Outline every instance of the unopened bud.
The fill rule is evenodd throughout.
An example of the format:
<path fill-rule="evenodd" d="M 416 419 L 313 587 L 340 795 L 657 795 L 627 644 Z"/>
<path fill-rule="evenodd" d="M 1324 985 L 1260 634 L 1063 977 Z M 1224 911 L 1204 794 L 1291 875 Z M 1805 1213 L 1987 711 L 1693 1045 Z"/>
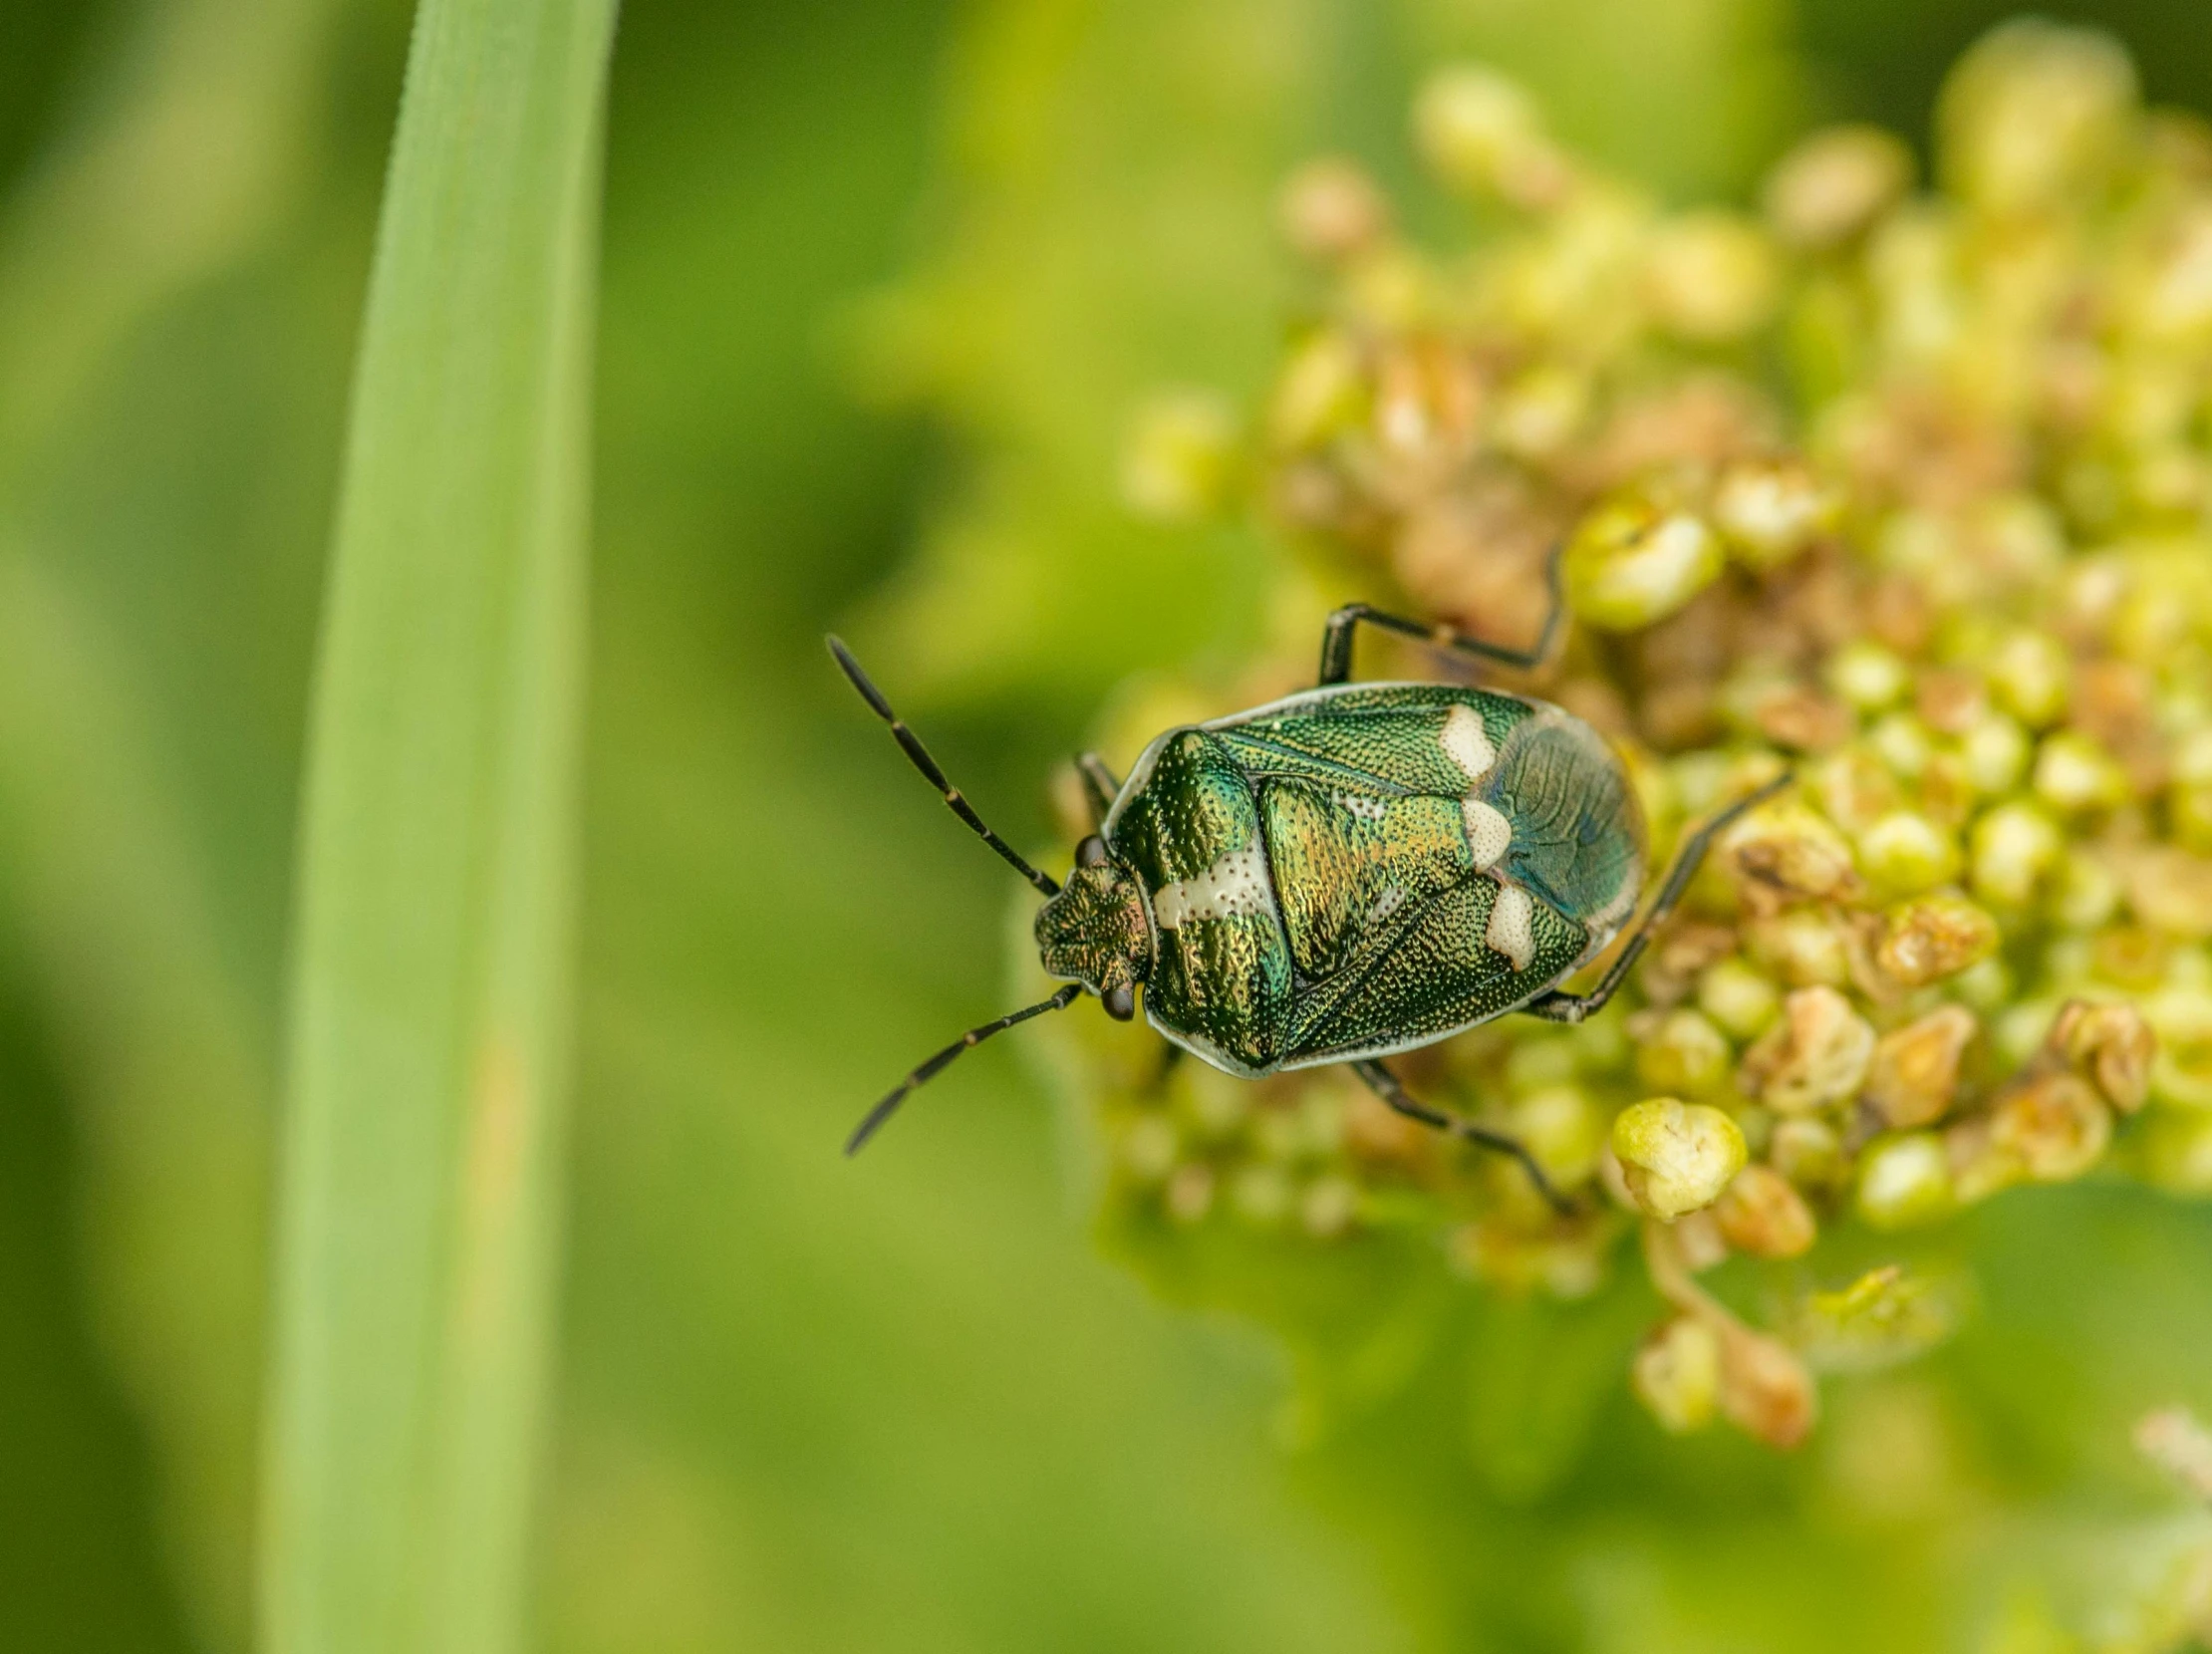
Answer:
<path fill-rule="evenodd" d="M 1923 986 L 1965 969 L 1994 954 L 2001 938 L 1995 921 L 1975 904 L 1956 897 L 1931 896 L 1903 904 L 1889 912 L 1875 956 L 1879 967 L 1902 986 Z"/>
<path fill-rule="evenodd" d="M 1537 106 L 1522 87 L 1481 65 L 1462 65 L 1437 72 L 1424 84 L 1416 99 L 1413 116 L 1415 141 L 1426 162 L 1445 183 L 1474 196 L 1496 195 L 1527 208 L 1556 201 L 1572 178 L 1568 164 L 1547 136 Z"/>
<path fill-rule="evenodd" d="M 2038 750 L 2032 781 L 2036 794 L 2054 808 L 2070 814 L 2109 808 L 2124 801 L 2129 793 L 2126 774 L 2099 745 L 2074 731 L 2061 731 L 2046 738 Z"/>
<path fill-rule="evenodd" d="M 1841 925 L 1817 908 L 1795 908 L 1750 926 L 1746 939 L 1753 958 L 1786 983 L 1799 987 L 1814 985 L 1840 986 L 1850 978 L 1849 941 Z"/>
<path fill-rule="evenodd" d="M 1841 514 L 1841 496 L 1798 458 L 1780 456 L 1737 459 L 1721 471 L 1713 494 L 1712 517 L 1731 554 L 1748 567 L 1760 571 L 1780 567 L 1834 530 Z"/>
<path fill-rule="evenodd" d="M 1765 1445 L 1786 1449 L 1797 1446 L 1809 1432 L 1816 1412 L 1816 1392 L 1806 1365 L 1781 1342 L 1737 1325 L 1720 1331 L 1721 1353 L 1720 1406 L 1728 1420 Z"/>
<path fill-rule="evenodd" d="M 1336 330 L 1320 330 L 1309 336 L 1292 350 L 1273 389 L 1268 412 L 1268 436 L 1277 446 L 1288 449 L 1315 448 L 1363 419 L 1370 400 L 1370 387 L 1355 346 Z"/>
<path fill-rule="evenodd" d="M 1894 1230 L 1922 1224 L 1946 1215 L 1955 1203 L 1946 1145 L 1933 1134 L 1922 1132 L 1877 1139 L 1862 1152 L 1857 1185 L 1857 1209 L 1862 1219 L 1873 1229 Z"/>
<path fill-rule="evenodd" d="M 1968 780 L 1984 797 L 2001 797 L 2016 788 L 2027 773 L 2033 746 L 2023 726 L 2009 715 L 1992 711 L 1976 719 L 1961 737 L 1961 752 Z"/>
<path fill-rule="evenodd" d="M 1959 871 L 1960 855 L 1955 836 L 1921 813 L 1900 809 L 1883 816 L 1858 836 L 1859 863 L 1877 889 L 1891 896 L 1915 895 L 1950 881 Z"/>
<path fill-rule="evenodd" d="M 1646 251 L 1644 290 L 1654 319 L 1664 331 L 1694 343 L 1718 343 L 1742 337 L 1765 322 L 1774 308 L 1779 277 L 1773 250 L 1757 226 L 1728 212 L 1705 210 L 1685 214 L 1654 229 Z"/>
<path fill-rule="evenodd" d="M 1678 1009 L 1665 1014 L 1650 1034 L 1637 1043 L 1636 1072 L 1640 1083 L 1654 1091 L 1699 1096 L 1725 1088 L 1729 1078 L 1734 1054 L 1727 1039 L 1709 1019 L 1695 1010 Z"/>
<path fill-rule="evenodd" d="M 2035 804 L 2017 800 L 1997 805 L 1976 822 L 1971 835 L 1971 881 L 1977 896 L 2004 907 L 2023 907 L 2033 900 L 2041 884 L 2061 860 L 2066 847 L 2063 832 L 2049 814 Z"/>
<path fill-rule="evenodd" d="M 1716 1024 L 1737 1040 L 1752 1040 L 1770 1026 L 1780 1011 L 1781 995 L 1772 979 L 1733 954 L 1707 967 L 1697 978 L 1696 997 L 1699 1008 Z"/>
<path fill-rule="evenodd" d="M 1947 78 L 1936 111 L 1944 179 L 1964 200 L 1989 212 L 2009 215 L 2050 209 L 2068 196 L 2089 193 L 2113 165 L 2137 113 L 2135 73 L 2124 51 L 2106 34 L 2029 19 L 2010 22 L 1988 33 L 1962 58 Z"/>
<path fill-rule="evenodd" d="M 1584 518 L 1565 551 L 1564 571 L 1569 605 L 1578 620 L 1605 631 L 1629 631 L 1644 628 L 1678 611 L 1719 576 L 1723 567 L 1722 545 L 1710 525 L 1696 513 L 1635 490 L 1598 505 Z"/>
<path fill-rule="evenodd" d="M 1804 1114 L 1854 1097 L 1864 1078 L 1876 1044 L 1874 1030 L 1834 988 L 1816 985 L 1792 992 L 1785 1000 L 1783 1020 L 1745 1053 L 1740 1074 L 1747 1088 L 1769 1106 L 1785 1114 Z"/>
<path fill-rule="evenodd" d="M 2128 856 L 2123 875 L 2127 901 L 2143 925 L 2170 936 L 2196 940 L 2212 937 L 2212 860 L 2175 849 L 2153 847 Z"/>
<path fill-rule="evenodd" d="M 1368 173 L 1353 161 L 1340 157 L 1324 157 L 1302 164 L 1287 178 L 1280 199 L 1280 220 L 1286 239 L 1298 254 L 1321 263 L 1335 263 L 1374 244 L 1389 229 L 1389 207 Z"/>
<path fill-rule="evenodd" d="M 1905 1130 L 1932 1123 L 1948 1111 L 1957 1090 L 1961 1057 L 1977 1032 L 1976 1017 L 1962 1006 L 1947 1005 L 1883 1036 L 1877 1044 L 1865 1087 L 1865 1097 L 1890 1129 Z"/>
<path fill-rule="evenodd" d="M 1700 1319 L 1684 1315 L 1663 1323 L 1641 1344 L 1632 1362 L 1631 1380 L 1634 1393 L 1665 1431 L 1677 1435 L 1693 1433 L 1709 1424 L 1715 1414 L 1720 1387 L 1721 1339 Z"/>
<path fill-rule="evenodd" d="M 1712 1204 L 1747 1160 L 1745 1137 L 1733 1119 L 1718 1109 L 1669 1097 L 1646 1100 L 1623 1111 L 1615 1120 L 1610 1143 L 1621 1167 L 1623 1182 L 1635 1205 L 1649 1216 L 1669 1221 Z"/>
<path fill-rule="evenodd" d="M 2001 706 L 2031 728 L 2044 728 L 2056 722 L 2065 713 L 2072 690 L 2072 664 L 2064 649 L 2054 640 L 2040 633 L 2024 632 L 2014 634 L 1998 648 L 1988 668 L 1991 689 Z"/>
<path fill-rule="evenodd" d="M 1771 1167 L 1754 1163 L 1743 1167 L 1712 1209 L 1723 1238 L 1737 1250 L 1768 1258 L 1795 1258 L 1809 1249 L 1816 1236 L 1816 1225 L 1809 1207 L 1790 1181 Z"/>
<path fill-rule="evenodd" d="M 1827 663 L 1825 677 L 1829 687 L 1862 712 L 1878 712 L 1898 702 L 1912 685 L 1910 670 L 1897 655 L 1871 640 L 1860 640 L 1838 650 Z"/>
<path fill-rule="evenodd" d="M 1795 1117 L 1777 1121 L 1768 1148 L 1771 1165 L 1799 1189 L 1824 1190 L 1838 1183 L 1845 1169 L 1841 1140 L 1832 1125 L 1814 1117 Z"/>
<path fill-rule="evenodd" d="M 1765 209 L 1780 238 L 1793 247 L 1824 250 L 1858 235 L 1903 194 L 1912 177 L 1912 160 L 1907 146 L 1890 133 L 1872 126 L 1841 126 L 1818 131 L 1790 151 L 1769 175 L 1763 195 Z"/>

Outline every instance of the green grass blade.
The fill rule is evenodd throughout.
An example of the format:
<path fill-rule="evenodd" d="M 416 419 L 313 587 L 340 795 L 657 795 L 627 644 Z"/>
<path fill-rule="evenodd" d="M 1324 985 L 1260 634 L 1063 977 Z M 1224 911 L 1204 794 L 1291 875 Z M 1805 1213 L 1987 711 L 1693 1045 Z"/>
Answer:
<path fill-rule="evenodd" d="M 262 1538 L 263 1641 L 272 1654 L 509 1650 L 519 1641 L 532 1477 L 543 1404 L 568 1000 L 584 570 L 589 365 L 604 82 L 613 0 L 422 0 L 415 30 L 368 305 L 310 739 L 278 1232 L 276 1344 Z"/>

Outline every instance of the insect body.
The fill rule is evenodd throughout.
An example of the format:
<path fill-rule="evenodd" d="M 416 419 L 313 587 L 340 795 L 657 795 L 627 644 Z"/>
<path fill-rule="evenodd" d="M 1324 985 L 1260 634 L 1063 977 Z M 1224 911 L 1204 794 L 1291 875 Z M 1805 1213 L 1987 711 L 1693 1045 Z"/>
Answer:
<path fill-rule="evenodd" d="M 972 1031 L 917 1069 L 864 1120 L 849 1146 L 856 1149 L 911 1089 L 981 1038 L 1091 992 L 1115 1018 L 1133 1016 L 1141 989 L 1146 1020 L 1172 1042 L 1224 1071 L 1246 1077 L 1328 1063 L 1347 1063 L 1395 1110 L 1517 1157 L 1547 1196 L 1550 1188 L 1519 1143 L 1413 1099 L 1381 1060 L 1515 1011 L 1575 1023 L 1608 1000 L 1681 894 L 1715 832 L 1784 780 L 1734 804 L 1686 840 L 1650 911 L 1589 994 L 1568 994 L 1557 985 L 1611 944 L 1635 911 L 1645 875 L 1641 816 L 1618 760 L 1595 731 L 1557 706 L 1518 695 L 1439 684 L 1347 684 L 1353 628 L 1366 622 L 1479 657 L 1528 667 L 1545 654 L 1560 614 L 1556 603 L 1541 640 L 1523 653 L 1352 605 L 1333 616 L 1324 637 L 1320 688 L 1262 707 L 1157 737 L 1122 784 L 1092 755 L 1080 760 L 1097 820 L 1064 887 L 1029 866 L 979 821 L 835 639 L 837 660 L 957 811 L 1048 896 L 1034 927 L 1044 970 L 1070 984 L 1048 999 Z"/>

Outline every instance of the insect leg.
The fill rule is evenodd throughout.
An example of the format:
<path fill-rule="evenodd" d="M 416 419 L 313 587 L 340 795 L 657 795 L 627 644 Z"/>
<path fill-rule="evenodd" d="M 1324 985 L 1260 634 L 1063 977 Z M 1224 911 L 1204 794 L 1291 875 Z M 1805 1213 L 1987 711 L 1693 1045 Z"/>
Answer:
<path fill-rule="evenodd" d="M 1122 783 L 1096 751 L 1084 751 L 1076 756 L 1074 761 L 1083 783 L 1087 800 L 1091 809 L 1093 829 L 1102 827 L 1114 800 L 1121 790 Z"/>
<path fill-rule="evenodd" d="M 1732 822 L 1791 783 L 1793 776 L 1787 772 L 1716 814 L 1684 842 L 1649 912 L 1593 989 L 1582 995 L 1553 990 L 1524 1005 L 1522 1012 L 1557 1022 L 1578 1023 L 1601 1008 L 1624 982 L 1656 929 L 1668 919 L 1700 865 L 1713 839 Z"/>
<path fill-rule="evenodd" d="M 1358 602 L 1335 610 L 1325 625 L 1320 662 L 1319 685 L 1325 687 L 1345 683 L 1350 677 L 1355 629 L 1362 623 L 1404 635 L 1475 658 L 1522 670 L 1533 669 L 1549 655 L 1565 612 L 1560 584 L 1560 550 L 1554 549 L 1547 560 L 1545 579 L 1550 602 L 1548 612 L 1534 645 L 1522 650 L 1474 638 L 1446 625 L 1417 621 L 1383 612 Z"/>
<path fill-rule="evenodd" d="M 1385 1104 L 1403 1116 L 1515 1159 L 1546 1202 L 1561 1216 L 1570 1216 L 1576 1207 L 1556 1190 L 1524 1145 L 1507 1134 L 1493 1131 L 1414 1098 L 1381 1060 L 1367 1059 L 1348 1064 Z"/>

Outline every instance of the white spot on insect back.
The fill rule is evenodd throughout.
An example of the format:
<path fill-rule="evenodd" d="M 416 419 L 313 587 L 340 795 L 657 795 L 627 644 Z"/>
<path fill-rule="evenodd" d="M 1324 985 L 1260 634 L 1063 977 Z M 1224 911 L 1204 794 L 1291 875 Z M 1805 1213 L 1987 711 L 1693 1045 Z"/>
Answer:
<path fill-rule="evenodd" d="M 1358 820 L 1373 824 L 1379 824 L 1386 818 L 1387 805 L 1380 799 L 1341 793 L 1331 794 L 1333 803 Z"/>
<path fill-rule="evenodd" d="M 1473 708 L 1462 703 L 1452 707 L 1441 732 L 1440 743 L 1444 751 L 1463 771 L 1471 784 L 1480 781 L 1496 763 L 1496 751 L 1487 734 L 1482 718 Z"/>
<path fill-rule="evenodd" d="M 1511 844 L 1512 830 L 1508 817 L 1481 799 L 1470 796 L 1462 800 L 1461 807 L 1469 845 L 1477 869 L 1487 871 L 1503 859 Z"/>
<path fill-rule="evenodd" d="M 1367 923 L 1371 925 L 1378 924 L 1395 913 L 1405 900 L 1406 893 L 1402 886 L 1393 884 L 1385 888 L 1371 907 L 1367 916 Z"/>
<path fill-rule="evenodd" d="M 1488 946 L 1508 959 L 1518 971 L 1527 969 L 1534 955 L 1533 902 L 1529 895 L 1517 885 L 1500 880 L 1498 895 L 1489 920 L 1485 939 Z"/>
<path fill-rule="evenodd" d="M 1273 912 L 1273 900 L 1261 851 L 1254 847 L 1225 855 L 1201 874 L 1168 884 L 1152 895 L 1155 922 L 1163 930 L 1175 930 L 1192 921 Z"/>

